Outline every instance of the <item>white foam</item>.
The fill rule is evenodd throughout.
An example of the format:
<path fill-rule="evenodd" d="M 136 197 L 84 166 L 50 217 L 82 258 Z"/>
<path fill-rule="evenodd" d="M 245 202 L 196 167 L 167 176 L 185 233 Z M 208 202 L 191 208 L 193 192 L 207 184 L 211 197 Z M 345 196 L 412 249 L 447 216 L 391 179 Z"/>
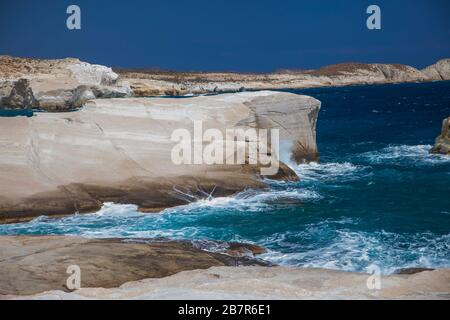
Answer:
<path fill-rule="evenodd" d="M 402 163 L 399 161 L 407 161 L 408 163 L 425 164 L 431 164 L 450 163 L 450 157 L 444 155 L 434 154 L 430 154 L 429 151 L 432 147 L 431 145 L 392 145 L 380 150 L 368 152 L 361 154 L 361 158 L 367 160 L 373 164 L 377 164 L 393 162 L 397 164 Z"/>
<path fill-rule="evenodd" d="M 410 235 L 405 235 L 381 231 L 372 233 L 341 230 L 335 230 L 336 236 L 327 244 L 309 248 L 297 243 L 289 244 L 286 239 L 293 235 L 286 234 L 277 236 L 266 240 L 281 244 L 285 251 L 291 246 L 292 253 L 270 251 L 260 257 L 274 263 L 282 265 L 316 268 L 323 268 L 339 270 L 365 272 L 367 267 L 373 264 L 380 266 L 382 274 L 390 274 L 401 268 L 421 267 L 428 268 L 448 268 L 450 264 L 449 260 L 450 234 L 440 236 L 429 233 L 421 233 Z M 320 233 L 329 232 L 319 225 L 295 236 L 300 237 L 311 237 L 311 233 L 315 233 L 315 237 L 320 237 Z"/>
<path fill-rule="evenodd" d="M 94 214 L 98 216 L 102 216 L 106 215 L 113 216 L 136 216 L 138 213 L 138 207 L 137 205 L 129 204 L 116 204 L 112 202 L 105 202 L 100 210 Z"/>
<path fill-rule="evenodd" d="M 312 163 L 304 164 L 292 167 L 300 177 L 301 180 L 331 180 L 340 179 L 342 182 L 342 179 L 346 180 L 351 179 L 360 178 L 361 174 L 366 175 L 370 174 L 367 167 L 353 164 L 348 162 L 338 163 L 316 163 Z"/>
<path fill-rule="evenodd" d="M 200 199 L 187 205 L 166 209 L 161 213 L 188 213 L 194 210 L 209 208 L 223 209 L 242 210 L 246 212 L 260 212 L 269 209 L 272 204 L 276 201 L 280 203 L 284 200 L 312 201 L 317 200 L 323 197 L 315 191 L 305 188 L 288 188 L 284 190 L 263 190 L 263 191 L 248 189 L 233 196 L 212 198 L 204 199 Z"/>

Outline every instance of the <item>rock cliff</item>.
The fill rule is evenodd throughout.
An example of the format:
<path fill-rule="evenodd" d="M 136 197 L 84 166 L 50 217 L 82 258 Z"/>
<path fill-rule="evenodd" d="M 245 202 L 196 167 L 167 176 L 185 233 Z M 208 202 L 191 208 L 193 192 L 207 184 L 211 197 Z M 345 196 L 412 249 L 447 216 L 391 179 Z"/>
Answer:
<path fill-rule="evenodd" d="M 131 203 L 136 204 L 143 210 L 152 211 L 189 202 L 209 195 L 218 196 L 228 195 L 246 188 L 264 188 L 264 183 L 259 179 L 261 166 L 248 164 L 239 165 L 174 164 L 170 155 L 175 143 L 171 141 L 171 134 L 178 128 L 192 131 L 194 121 L 202 120 L 204 131 L 210 128 L 221 130 L 240 128 L 245 130 L 249 128 L 279 128 L 282 147 L 298 162 L 318 159 L 315 135 L 315 128 L 320 102 L 314 98 L 288 93 L 262 91 L 178 99 L 160 98 L 98 99 L 89 101 L 84 108 L 74 112 L 48 113 L 38 113 L 32 117 L 0 118 L 0 222 L 23 221 L 42 214 L 55 216 L 77 212 L 91 212 L 99 209 L 103 202 Z M 270 178 L 287 179 L 298 179 L 294 172 L 280 161 L 278 174 Z"/>
<path fill-rule="evenodd" d="M 128 97 L 132 95 L 129 84 L 120 80 L 118 75 L 110 68 L 98 65 L 94 65 L 74 59 L 48 60 L 17 58 L 6 56 L 0 56 L 0 108 L 34 108 L 49 111 L 64 111 L 81 107 L 86 101 L 95 98 Z"/>
<path fill-rule="evenodd" d="M 434 147 L 430 150 L 431 153 L 435 153 L 442 154 L 450 155 L 450 117 L 443 120 L 442 129 L 441 135 L 437 137 Z"/>
<path fill-rule="evenodd" d="M 258 74 L 195 72 L 170 72 L 146 70 L 135 70 L 119 69 L 115 70 L 130 84 L 135 96 L 176 95 L 227 92 L 236 92 L 245 90 L 290 89 L 297 89 L 314 87 L 393 83 L 408 82 L 418 82 L 449 79 L 448 64 L 448 59 L 439 62 L 435 65 L 421 71 L 410 66 L 398 64 L 376 64 L 346 63 L 328 66 L 322 68 L 318 70 L 307 70 L 303 71 L 285 70 L 272 73 Z"/>
<path fill-rule="evenodd" d="M 429 79 L 434 80 L 450 80 L 450 59 L 443 59 L 432 65 L 422 70 L 422 71 Z"/>

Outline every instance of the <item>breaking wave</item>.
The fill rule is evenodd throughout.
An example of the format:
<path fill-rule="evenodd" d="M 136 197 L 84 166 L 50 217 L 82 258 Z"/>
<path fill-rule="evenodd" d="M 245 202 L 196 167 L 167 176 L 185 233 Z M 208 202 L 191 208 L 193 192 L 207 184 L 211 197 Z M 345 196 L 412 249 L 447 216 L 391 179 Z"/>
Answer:
<path fill-rule="evenodd" d="M 450 163 L 450 159 L 448 156 L 436 154 L 430 154 L 429 151 L 432 147 L 431 145 L 392 145 L 379 150 L 362 153 L 358 158 L 366 161 L 371 164 L 395 164 L 412 165 L 410 164 L 419 165 L 429 165 Z"/>
<path fill-rule="evenodd" d="M 360 178 L 371 174 L 369 167 L 361 165 L 356 165 L 349 162 L 344 162 L 342 163 L 314 163 L 304 164 L 298 165 L 293 167 L 296 172 L 302 180 L 309 181 L 315 180 L 316 181 L 334 181 L 338 180 L 342 182 L 356 179 L 360 179 Z"/>
<path fill-rule="evenodd" d="M 444 268 L 449 266 L 450 254 L 450 234 L 444 235 L 437 235 L 432 233 L 400 234 L 382 231 L 376 232 L 364 232 L 330 228 L 334 225 L 328 222 L 321 225 L 310 226 L 302 232 L 294 234 L 286 233 L 267 238 L 263 243 L 279 246 L 282 250 L 272 250 L 261 257 L 276 264 L 302 267 L 323 268 L 339 270 L 365 272 L 370 265 L 378 265 L 383 274 L 390 274 L 401 268 L 423 267 L 434 268 Z M 295 238 L 295 242 L 291 241 Z"/>

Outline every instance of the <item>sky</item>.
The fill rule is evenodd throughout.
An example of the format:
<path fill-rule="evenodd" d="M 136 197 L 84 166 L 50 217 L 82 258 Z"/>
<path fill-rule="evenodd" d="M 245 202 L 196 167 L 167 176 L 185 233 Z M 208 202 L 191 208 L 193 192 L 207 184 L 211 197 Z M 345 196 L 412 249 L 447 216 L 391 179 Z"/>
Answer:
<path fill-rule="evenodd" d="M 145 68 L 157 68 L 185 71 L 232 71 L 261 72 L 287 68 L 292 69 L 313 69 L 326 65 L 344 62 L 402 63 L 422 68 L 450 55 L 450 0 L 312 0 L 308 1 L 300 0 L 130 0 L 126 1 L 90 0 L 0 0 L 0 55 L 41 58 L 55 58 L 76 57 L 84 61 L 116 67 Z M 67 7 L 73 3 L 81 8 L 81 30 L 68 30 L 66 26 Z M 367 6 L 377 4 L 381 9 L 381 30 L 369 30 L 366 26 Z"/>

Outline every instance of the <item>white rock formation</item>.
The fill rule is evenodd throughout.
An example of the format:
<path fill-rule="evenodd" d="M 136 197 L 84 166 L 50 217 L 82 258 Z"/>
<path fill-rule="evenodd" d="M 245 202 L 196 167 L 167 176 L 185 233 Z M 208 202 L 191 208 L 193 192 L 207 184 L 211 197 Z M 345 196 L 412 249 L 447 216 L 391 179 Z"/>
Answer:
<path fill-rule="evenodd" d="M 120 80 L 118 75 L 110 68 L 99 65 L 94 65 L 74 59 L 50 60 L 23 59 L 5 56 L 0 56 L 0 107 L 19 108 L 39 108 L 48 111 L 64 111 L 82 106 L 88 99 L 95 98 L 129 97 L 133 94 L 127 81 Z M 34 106 L 26 103 L 30 99 L 15 99 L 15 101 L 23 100 L 22 104 L 10 104 L 12 88 L 23 86 L 20 79 L 26 79 L 27 91 L 31 91 L 36 102 Z"/>
<path fill-rule="evenodd" d="M 193 197 L 202 195 L 198 187 L 210 192 L 214 189 L 214 195 L 226 195 L 251 187 L 259 188 L 265 186 L 258 178 L 260 171 L 256 165 L 175 165 L 171 158 L 172 149 L 176 143 L 171 141 L 171 134 L 177 129 L 193 130 L 193 120 L 203 121 L 203 130 L 213 128 L 223 131 L 236 128 L 279 128 L 282 141 L 290 147 L 294 159 L 298 162 L 316 160 L 318 156 L 315 137 L 315 128 L 320 102 L 314 98 L 288 93 L 263 91 L 179 99 L 159 98 L 103 99 L 90 100 L 82 110 L 66 113 L 38 113 L 32 117 L 0 118 L 0 217 L 1 221 L 16 221 L 43 214 L 55 215 L 98 210 L 104 201 L 138 204 L 144 210 L 157 210 L 165 207 L 187 203 L 186 199 L 172 190 L 174 186 L 190 188 Z M 280 178 L 298 179 L 292 170 L 281 163 Z"/>
<path fill-rule="evenodd" d="M 432 65 L 422 70 L 422 72 L 432 80 L 450 80 L 450 59 L 443 59 Z"/>

